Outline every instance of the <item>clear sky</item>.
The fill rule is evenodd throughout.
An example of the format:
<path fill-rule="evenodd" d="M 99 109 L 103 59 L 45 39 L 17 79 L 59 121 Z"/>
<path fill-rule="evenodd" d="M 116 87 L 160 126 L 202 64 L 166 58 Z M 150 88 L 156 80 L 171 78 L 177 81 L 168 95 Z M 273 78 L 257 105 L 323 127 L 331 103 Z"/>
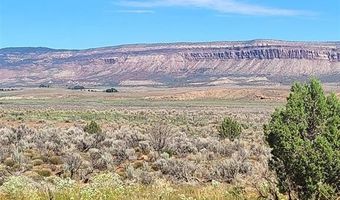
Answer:
<path fill-rule="evenodd" d="M 0 48 L 6 47 L 39 46 L 55 48 L 67 48 L 78 49 L 136 43 L 180 42 L 249 40 L 254 39 L 267 39 L 329 41 L 340 41 L 340 0 L 0 0 Z"/>

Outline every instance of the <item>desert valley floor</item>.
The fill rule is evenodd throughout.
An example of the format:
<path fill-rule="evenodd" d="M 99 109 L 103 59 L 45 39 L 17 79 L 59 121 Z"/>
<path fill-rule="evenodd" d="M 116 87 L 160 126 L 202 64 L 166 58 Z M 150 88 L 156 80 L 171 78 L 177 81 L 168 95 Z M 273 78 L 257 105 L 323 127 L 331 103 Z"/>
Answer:
<path fill-rule="evenodd" d="M 238 199 L 271 198 L 273 176 L 268 169 L 269 150 L 264 140 L 263 125 L 267 123 L 274 110 L 283 106 L 289 93 L 290 86 L 243 86 L 232 85 L 226 86 L 168 88 L 164 87 L 117 87 L 118 93 L 105 93 L 103 88 L 93 88 L 79 91 L 62 88 L 17 88 L 13 91 L 0 91 L 0 141 L 2 145 L 0 172 L 0 182 L 8 181 L 1 187 L 0 199 L 12 198 L 17 199 L 92 199 L 105 197 L 111 199 Z M 228 139 L 221 140 L 218 136 L 218 128 L 225 117 L 233 118 L 242 125 L 243 131 L 239 139 L 233 141 Z M 102 130 L 99 134 L 89 134 L 85 127 L 92 121 L 98 123 Z M 332 91 L 340 97 L 340 87 L 336 85 L 323 85 L 326 93 Z M 18 188 L 15 193 L 8 193 L 12 187 Z M 156 151 L 159 140 L 164 146 Z"/>

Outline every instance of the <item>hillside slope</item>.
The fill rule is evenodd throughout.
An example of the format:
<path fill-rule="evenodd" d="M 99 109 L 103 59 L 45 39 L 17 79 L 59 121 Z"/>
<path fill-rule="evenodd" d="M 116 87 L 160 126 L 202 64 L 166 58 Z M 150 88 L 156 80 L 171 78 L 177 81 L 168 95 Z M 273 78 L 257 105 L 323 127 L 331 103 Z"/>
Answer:
<path fill-rule="evenodd" d="M 254 41 L 235 42 L 189 43 L 127 45 L 81 50 L 58 50 L 46 48 L 8 48 L 0 49 L 0 86 L 26 85 L 33 86 L 42 83 L 49 83 L 65 85 L 70 84 L 99 85 L 171 85 L 200 84 L 220 84 L 235 83 L 240 84 L 265 83 L 287 83 L 297 79 L 303 79 L 312 75 L 322 78 L 325 82 L 340 82 L 340 42 L 292 42 L 268 40 L 252 40 Z"/>

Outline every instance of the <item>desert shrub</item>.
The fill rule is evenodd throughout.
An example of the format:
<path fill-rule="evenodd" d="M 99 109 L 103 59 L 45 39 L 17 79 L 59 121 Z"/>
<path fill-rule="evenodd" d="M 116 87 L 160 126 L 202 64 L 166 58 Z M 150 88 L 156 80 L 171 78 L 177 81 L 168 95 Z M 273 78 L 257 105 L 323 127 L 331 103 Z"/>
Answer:
<path fill-rule="evenodd" d="M 221 155 L 225 157 L 229 157 L 235 150 L 234 148 L 235 144 L 229 140 L 219 140 L 218 137 L 209 137 L 205 138 L 198 138 L 193 141 L 195 144 L 195 145 L 200 152 L 202 152 L 203 149 L 203 153 L 212 152 L 215 154 L 214 157 Z"/>
<path fill-rule="evenodd" d="M 100 127 L 98 131 L 100 131 L 96 133 L 98 134 L 91 134 L 92 139 L 93 137 L 94 143 L 92 146 L 95 148 L 98 148 L 101 142 L 102 142 L 106 139 L 106 135 L 104 132 L 103 134 Z"/>
<path fill-rule="evenodd" d="M 4 162 L 5 165 L 11 167 L 13 167 L 15 164 L 16 163 L 14 159 L 12 158 L 6 158 Z"/>
<path fill-rule="evenodd" d="M 0 186 L 3 185 L 3 184 L 6 180 L 9 175 L 10 177 L 10 173 L 6 170 L 6 168 L 0 165 Z"/>
<path fill-rule="evenodd" d="M 65 171 L 69 172 L 70 173 L 70 177 L 73 178 L 78 172 L 83 162 L 81 156 L 78 154 L 73 153 L 65 156 L 64 161 L 64 167 Z"/>
<path fill-rule="evenodd" d="M 240 150 L 235 148 L 238 144 L 238 142 L 232 142 L 229 140 L 221 140 L 220 142 L 216 143 L 213 149 L 214 149 L 214 152 L 216 152 L 223 156 L 224 157 L 230 157 L 234 152 Z"/>
<path fill-rule="evenodd" d="M 195 144 L 195 145 L 199 151 L 204 150 L 204 151 L 208 150 L 213 152 L 215 153 L 219 153 L 219 152 L 223 147 L 221 146 L 221 142 L 219 141 L 217 137 L 210 137 L 204 138 L 200 137 L 194 140 Z"/>
<path fill-rule="evenodd" d="M 97 149 L 92 148 L 92 149 L 89 150 L 89 154 L 91 161 L 92 167 L 95 169 L 102 170 L 102 171 L 107 169 L 109 164 L 110 164 L 111 160 L 111 155 L 107 156 L 107 153 L 104 153 Z"/>
<path fill-rule="evenodd" d="M 233 182 L 235 178 L 239 175 L 249 175 L 252 171 L 252 166 L 253 164 L 248 161 L 248 156 L 249 154 L 246 149 L 240 149 L 232 154 L 230 159 L 226 159 L 218 162 L 214 165 L 212 173 L 213 173 L 213 176 L 219 180 L 229 183 Z"/>
<path fill-rule="evenodd" d="M 272 150 L 271 168 L 277 172 L 280 190 L 288 193 L 291 199 L 296 193 L 299 199 L 320 199 L 325 193 L 332 194 L 339 194 L 340 176 L 340 100 L 333 94 L 326 97 L 319 81 L 313 79 L 307 84 L 303 84 L 297 83 L 293 85 L 285 107 L 281 109 L 277 109 L 273 115 L 269 124 L 265 127 L 266 139 Z"/>
<path fill-rule="evenodd" d="M 173 137 L 173 131 L 171 127 L 167 125 L 161 124 L 155 124 L 149 131 L 148 129 L 148 133 L 150 144 L 153 148 L 155 151 L 160 152 L 166 149 L 170 143 Z"/>
<path fill-rule="evenodd" d="M 218 127 L 219 137 L 223 139 L 227 138 L 231 140 L 232 141 L 240 136 L 242 132 L 242 128 L 241 124 L 240 124 L 235 120 L 231 118 L 227 117 L 225 117 L 221 125 Z"/>
<path fill-rule="evenodd" d="M 194 180 L 194 174 L 197 168 L 197 167 L 193 162 L 185 160 L 169 159 L 170 160 L 160 159 L 158 162 L 159 168 L 163 174 L 170 176 L 171 179 L 175 181 L 180 181 L 189 182 L 193 180 Z"/>
<path fill-rule="evenodd" d="M 131 180 L 135 178 L 136 176 L 136 171 L 132 164 L 128 164 L 130 165 L 127 165 L 125 172 L 126 170 L 126 177 Z"/>
<path fill-rule="evenodd" d="M 198 151 L 196 147 L 193 143 L 193 142 L 183 133 L 176 136 L 174 137 L 172 142 L 169 145 L 169 150 L 170 150 L 172 154 L 174 154 L 182 156 L 186 155 L 190 153 L 197 153 Z"/>
<path fill-rule="evenodd" d="M 49 162 L 52 164 L 57 165 L 63 164 L 62 158 L 59 156 L 53 156 L 49 158 Z"/>
<path fill-rule="evenodd" d="M 116 164 L 120 164 L 127 159 L 128 159 L 128 155 L 126 153 L 127 145 L 125 144 L 127 143 L 122 140 L 115 140 L 114 142 L 113 140 L 112 146 L 109 150 L 109 151 L 114 157 L 114 161 Z"/>
<path fill-rule="evenodd" d="M 100 127 L 99 129 L 100 133 L 94 130 L 98 128 L 92 128 L 95 126 L 92 126 L 91 130 L 86 130 L 92 133 L 83 132 L 78 135 L 75 135 L 72 139 L 72 143 L 74 143 L 77 149 L 82 152 L 87 152 L 89 149 L 94 148 L 98 148 L 101 146 L 102 142 L 104 142 L 106 138 L 107 137 L 105 133 L 102 133 Z"/>
<path fill-rule="evenodd" d="M 26 171 L 26 172 L 22 174 L 24 176 L 30 179 L 35 182 L 39 182 L 43 180 L 44 178 L 35 171 Z"/>
<path fill-rule="evenodd" d="M 101 133 L 102 131 L 99 125 L 100 124 L 98 124 L 94 121 L 92 121 L 84 127 L 84 131 L 90 134 L 94 134 Z"/>
<path fill-rule="evenodd" d="M 82 135 L 76 135 L 74 138 L 73 137 L 71 142 L 74 143 L 75 146 L 77 150 L 79 150 L 81 152 L 87 152 L 89 149 L 94 148 L 93 144 L 95 143 L 94 138 L 84 134 Z"/>
<path fill-rule="evenodd" d="M 70 142 L 66 136 L 67 133 L 64 132 L 66 131 L 62 131 L 57 129 L 49 129 L 40 131 L 38 132 L 41 132 L 39 141 L 43 142 L 43 144 L 44 148 L 48 151 L 52 151 L 54 154 L 58 155 L 62 154 L 65 149 L 70 148 L 71 143 Z"/>
<path fill-rule="evenodd" d="M 107 168 L 105 167 L 107 167 L 105 162 L 103 162 L 102 158 L 101 160 L 102 156 L 102 152 L 101 153 L 99 149 L 92 148 L 88 151 L 91 161 L 91 163 L 94 169 L 97 169 L 102 170 Z"/>
<path fill-rule="evenodd" d="M 127 149 L 126 149 L 125 153 L 130 161 L 138 160 L 137 159 L 137 157 L 135 149 L 131 148 Z"/>
<path fill-rule="evenodd" d="M 40 168 L 33 170 L 41 176 L 46 177 L 51 176 L 52 172 L 51 169 L 47 168 Z"/>
<path fill-rule="evenodd" d="M 41 159 L 36 159 L 32 161 L 33 166 L 36 166 L 44 164 L 44 161 Z"/>
<path fill-rule="evenodd" d="M 143 171 L 140 176 L 140 182 L 144 185 L 151 185 L 154 181 L 153 177 L 150 173 Z"/>
<path fill-rule="evenodd" d="M 215 159 L 216 158 L 216 154 L 215 153 L 210 151 L 206 149 L 201 149 L 199 153 L 197 154 L 201 156 L 199 157 L 204 160 L 210 160 L 210 161 Z"/>
<path fill-rule="evenodd" d="M 170 154 L 168 152 L 164 152 L 160 154 L 160 157 L 164 159 L 169 159 L 170 158 Z"/>
<path fill-rule="evenodd" d="M 5 144 L 6 146 L 11 144 L 11 142 L 12 144 L 15 138 L 13 136 L 14 134 L 12 129 L 6 128 L 1 128 L 0 131 L 0 144 L 4 146 Z"/>
<path fill-rule="evenodd" d="M 234 180 L 239 173 L 240 167 L 238 162 L 232 159 L 230 160 L 226 160 L 219 162 L 214 166 L 213 175 L 215 177 L 220 180 L 225 182 L 230 183 Z"/>
<path fill-rule="evenodd" d="M 64 133 L 68 136 L 81 135 L 84 133 L 82 128 L 76 127 L 71 127 Z"/>
<path fill-rule="evenodd" d="M 246 196 L 246 191 L 244 187 L 236 185 L 237 186 L 234 186 L 227 191 L 227 193 L 226 197 L 229 199 L 241 200 L 245 200 L 247 199 Z"/>
<path fill-rule="evenodd" d="M 135 130 L 133 130 L 129 127 L 125 127 L 120 129 L 116 132 L 115 133 L 116 139 L 125 141 L 126 145 L 129 147 L 134 148 L 138 147 L 140 142 L 145 141 L 146 139 L 145 135 L 141 134 L 139 131 Z"/>
<path fill-rule="evenodd" d="M 138 148 L 140 148 L 141 152 L 145 154 L 151 153 L 150 152 L 151 150 L 150 145 L 148 141 L 140 141 L 138 144 Z"/>

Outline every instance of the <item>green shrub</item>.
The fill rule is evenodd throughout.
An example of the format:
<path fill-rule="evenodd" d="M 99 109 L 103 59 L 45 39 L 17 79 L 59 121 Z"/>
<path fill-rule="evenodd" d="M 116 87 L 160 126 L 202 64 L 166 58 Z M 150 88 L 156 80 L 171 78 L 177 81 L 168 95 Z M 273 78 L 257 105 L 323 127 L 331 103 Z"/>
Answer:
<path fill-rule="evenodd" d="M 62 158 L 59 156 L 53 156 L 49 158 L 50 163 L 56 165 L 64 164 L 63 163 Z"/>
<path fill-rule="evenodd" d="M 43 177 L 40 175 L 35 171 L 28 171 L 23 174 L 23 175 L 28 178 L 32 180 L 32 181 L 36 181 L 37 182 L 43 180 Z"/>
<path fill-rule="evenodd" d="M 84 128 L 84 131 L 90 134 L 94 134 L 101 133 L 102 131 L 100 127 L 95 121 L 91 121 L 89 125 L 88 123 Z"/>
<path fill-rule="evenodd" d="M 340 180 L 339 176 L 340 172 L 340 100 L 333 94 L 326 97 L 319 81 L 313 79 L 307 84 L 303 84 L 297 83 L 293 85 L 285 107 L 281 109 L 277 109 L 272 116 L 270 123 L 265 126 L 266 139 L 269 145 L 272 149 L 272 159 L 270 163 L 271 168 L 275 170 L 277 174 L 281 192 L 286 192 L 290 197 L 302 199 L 334 199 L 340 191 Z"/>
<path fill-rule="evenodd" d="M 36 159 L 32 161 L 33 166 L 38 166 L 43 164 L 44 163 L 43 160 L 39 159 Z"/>
<path fill-rule="evenodd" d="M 5 165 L 11 167 L 13 167 L 15 164 L 15 160 L 14 162 L 13 158 L 6 158 L 4 162 Z"/>
<path fill-rule="evenodd" d="M 246 193 L 245 188 L 241 186 L 234 186 L 232 187 L 228 190 L 226 195 L 227 199 L 244 200 L 246 200 L 247 199 L 245 195 Z"/>
<path fill-rule="evenodd" d="M 220 138 L 224 139 L 227 138 L 231 140 L 232 141 L 240 136 L 242 132 L 242 128 L 241 124 L 240 124 L 235 120 L 231 118 L 227 117 L 225 117 L 221 125 L 218 128 L 218 130 Z"/>
<path fill-rule="evenodd" d="M 47 177 L 51 176 L 52 172 L 51 169 L 47 168 L 42 168 L 38 169 L 33 170 L 41 176 L 46 177 Z"/>

